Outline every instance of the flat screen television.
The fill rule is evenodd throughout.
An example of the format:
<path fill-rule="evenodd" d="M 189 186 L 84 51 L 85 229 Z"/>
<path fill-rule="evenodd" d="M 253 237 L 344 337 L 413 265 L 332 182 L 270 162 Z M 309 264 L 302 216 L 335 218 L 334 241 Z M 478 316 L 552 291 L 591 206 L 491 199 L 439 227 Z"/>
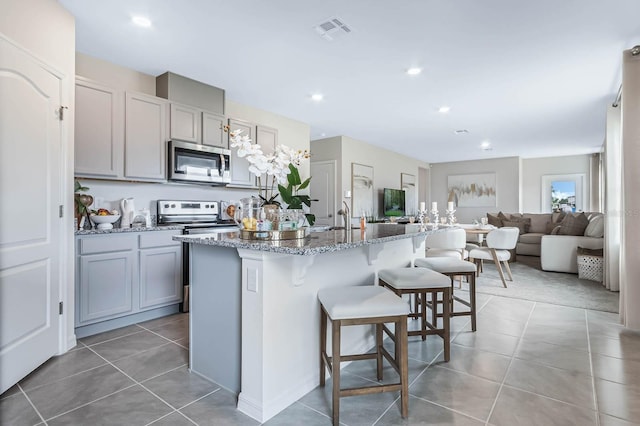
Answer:
<path fill-rule="evenodd" d="M 396 189 L 384 188 L 383 193 L 383 212 L 384 216 L 405 216 L 406 211 L 405 202 L 405 190 Z"/>

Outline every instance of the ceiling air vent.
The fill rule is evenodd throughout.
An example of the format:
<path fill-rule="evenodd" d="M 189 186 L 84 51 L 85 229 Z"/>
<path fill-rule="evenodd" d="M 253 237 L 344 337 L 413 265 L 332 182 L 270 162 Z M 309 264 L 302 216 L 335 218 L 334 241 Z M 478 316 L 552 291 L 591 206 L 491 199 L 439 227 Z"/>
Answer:
<path fill-rule="evenodd" d="M 314 27 L 317 33 L 323 38 L 329 41 L 331 41 L 340 36 L 351 33 L 352 29 L 340 19 L 333 17 L 322 22 Z"/>

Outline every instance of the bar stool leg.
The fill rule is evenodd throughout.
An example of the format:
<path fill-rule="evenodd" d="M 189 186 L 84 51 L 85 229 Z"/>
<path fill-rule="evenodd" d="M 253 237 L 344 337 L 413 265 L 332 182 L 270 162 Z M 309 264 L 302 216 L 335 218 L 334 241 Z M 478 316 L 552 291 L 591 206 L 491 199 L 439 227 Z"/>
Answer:
<path fill-rule="evenodd" d="M 383 369 L 382 356 L 383 336 L 383 328 L 382 324 L 378 323 L 376 325 L 376 352 L 377 374 L 377 380 L 380 381 L 383 379 Z"/>
<path fill-rule="evenodd" d="M 421 330 L 424 332 L 427 330 L 427 305 L 426 307 L 427 301 L 427 293 L 423 291 L 420 295 L 421 299 L 421 319 L 422 323 L 421 326 Z M 423 333 L 421 337 L 424 342 L 426 339 L 426 335 L 427 334 Z M 433 305 L 433 300 L 432 303 Z"/>
<path fill-rule="evenodd" d="M 396 361 L 400 368 L 401 381 L 402 385 L 401 390 L 401 414 L 402 418 L 407 418 L 408 414 L 408 401 L 409 397 L 408 392 L 408 354 L 407 350 L 408 346 L 407 339 L 407 324 L 406 320 L 400 319 L 396 324 L 397 331 L 396 334 L 396 345 L 398 348 Z"/>
<path fill-rule="evenodd" d="M 471 315 L 471 319 L 472 331 L 476 332 L 476 280 L 475 273 L 469 275 L 469 285 L 470 295 Z"/>
<path fill-rule="evenodd" d="M 341 320 L 332 320 L 332 370 L 332 381 L 333 379 L 332 396 L 333 422 L 333 426 L 339 426 L 340 395 L 340 348 L 341 344 L 340 340 L 341 336 Z"/>
<path fill-rule="evenodd" d="M 450 306 L 449 300 L 451 297 L 450 289 L 446 288 L 443 292 L 443 318 L 443 326 L 444 354 L 445 362 L 448 362 L 450 359 Z"/>
<path fill-rule="evenodd" d="M 327 322 L 327 314 L 321 306 L 320 311 L 320 386 L 323 387 L 325 386 L 325 382 L 326 368 L 324 354 L 326 351 L 326 344 Z"/>

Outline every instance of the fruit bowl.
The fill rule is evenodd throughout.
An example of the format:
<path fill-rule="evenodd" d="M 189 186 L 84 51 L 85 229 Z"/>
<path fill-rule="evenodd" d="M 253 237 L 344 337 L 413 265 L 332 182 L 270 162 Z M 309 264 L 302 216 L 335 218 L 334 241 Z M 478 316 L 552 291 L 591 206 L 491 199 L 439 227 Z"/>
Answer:
<path fill-rule="evenodd" d="M 120 219 L 121 215 L 99 215 L 93 214 L 89 217 L 93 223 L 97 225 L 97 229 L 104 230 L 109 229 L 113 229 L 113 223 Z"/>

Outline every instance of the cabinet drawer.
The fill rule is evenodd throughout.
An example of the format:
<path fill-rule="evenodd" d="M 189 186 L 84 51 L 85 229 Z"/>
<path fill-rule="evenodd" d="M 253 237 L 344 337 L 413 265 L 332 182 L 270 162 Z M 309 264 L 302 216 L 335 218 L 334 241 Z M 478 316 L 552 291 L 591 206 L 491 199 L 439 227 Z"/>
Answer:
<path fill-rule="evenodd" d="M 120 251 L 132 250 L 136 249 L 136 235 L 115 235 L 111 234 L 102 236 L 90 237 L 80 239 L 79 244 L 79 251 L 81 255 L 97 253 L 102 253 Z"/>
<path fill-rule="evenodd" d="M 144 232 L 139 235 L 139 248 L 143 249 L 148 248 L 180 245 L 181 243 L 177 241 L 172 240 L 172 236 L 181 234 L 181 230 L 171 230 L 167 231 Z"/>

